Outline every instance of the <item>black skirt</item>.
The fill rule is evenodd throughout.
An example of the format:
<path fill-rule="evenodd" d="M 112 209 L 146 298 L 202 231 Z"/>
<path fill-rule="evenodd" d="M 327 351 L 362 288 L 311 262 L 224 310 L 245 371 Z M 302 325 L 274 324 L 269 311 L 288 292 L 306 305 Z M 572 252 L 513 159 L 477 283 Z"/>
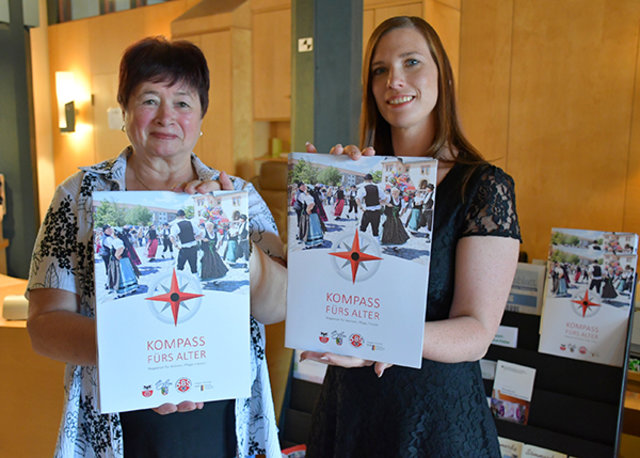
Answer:
<path fill-rule="evenodd" d="M 191 458 L 206 457 L 227 458 L 236 456 L 235 415 L 235 400 L 230 400 L 205 403 L 203 409 L 189 412 L 160 415 L 151 410 L 143 410 L 120 413 L 123 431 L 124 458 Z"/>

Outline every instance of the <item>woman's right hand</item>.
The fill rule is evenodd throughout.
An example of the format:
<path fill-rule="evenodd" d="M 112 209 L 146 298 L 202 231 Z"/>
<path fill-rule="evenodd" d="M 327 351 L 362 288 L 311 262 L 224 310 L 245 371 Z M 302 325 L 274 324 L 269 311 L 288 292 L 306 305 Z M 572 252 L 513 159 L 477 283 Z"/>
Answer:
<path fill-rule="evenodd" d="M 374 366 L 374 371 L 378 377 L 381 377 L 386 369 L 392 366 L 390 363 L 378 362 L 350 356 L 339 355 L 327 352 L 321 352 L 305 351 L 301 353 L 300 362 L 308 359 L 325 364 L 338 366 L 346 368 L 350 368 Z"/>
<path fill-rule="evenodd" d="M 351 159 L 356 160 L 360 159 L 363 156 L 375 156 L 375 151 L 373 147 L 365 147 L 362 151 L 355 145 L 348 145 L 343 147 L 341 144 L 337 144 L 330 149 L 330 154 L 335 155 L 339 155 L 344 154 L 348 155 Z M 317 150 L 313 144 L 307 142 L 305 146 L 308 153 L 317 153 Z"/>

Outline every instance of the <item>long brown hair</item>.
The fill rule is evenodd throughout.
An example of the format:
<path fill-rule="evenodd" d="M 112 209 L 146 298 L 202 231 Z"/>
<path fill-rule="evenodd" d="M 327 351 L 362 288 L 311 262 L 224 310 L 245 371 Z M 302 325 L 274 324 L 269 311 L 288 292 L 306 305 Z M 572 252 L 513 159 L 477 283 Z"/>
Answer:
<path fill-rule="evenodd" d="M 372 145 L 378 155 L 394 155 L 390 125 L 380 114 L 371 88 L 371 62 L 380 39 L 389 31 L 400 28 L 414 28 L 424 37 L 438 70 L 438 98 L 434 109 L 436 129 L 434 141 L 424 155 L 447 161 L 449 157 L 438 157 L 445 151 L 456 152 L 452 162 L 459 162 L 473 164 L 486 163 L 481 155 L 466 138 L 461 129 L 457 115 L 453 77 L 450 63 L 440 39 L 434 29 L 424 20 L 418 17 L 399 16 L 387 19 L 374 30 L 367 44 L 362 74 L 362 85 L 363 91 L 360 127 L 360 135 L 361 149 Z"/>

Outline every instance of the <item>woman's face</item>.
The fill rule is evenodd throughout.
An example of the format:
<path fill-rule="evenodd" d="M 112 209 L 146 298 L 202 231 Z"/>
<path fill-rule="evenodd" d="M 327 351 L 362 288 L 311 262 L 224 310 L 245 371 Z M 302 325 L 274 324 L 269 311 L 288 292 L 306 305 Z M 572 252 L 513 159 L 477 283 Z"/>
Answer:
<path fill-rule="evenodd" d="M 170 158 L 178 157 L 182 155 L 189 157 L 199 137 L 202 121 L 200 100 L 197 93 L 192 88 L 179 82 L 171 86 L 163 82 L 156 83 L 147 81 L 140 84 L 132 94 L 125 111 L 125 127 L 127 135 L 136 153 L 153 157 Z"/>
<path fill-rule="evenodd" d="M 401 129 L 424 129 L 428 124 L 438 98 L 438 70 L 424 37 L 414 28 L 398 28 L 388 32 L 379 40 L 371 62 L 371 87 L 379 112 L 392 128 Z"/>

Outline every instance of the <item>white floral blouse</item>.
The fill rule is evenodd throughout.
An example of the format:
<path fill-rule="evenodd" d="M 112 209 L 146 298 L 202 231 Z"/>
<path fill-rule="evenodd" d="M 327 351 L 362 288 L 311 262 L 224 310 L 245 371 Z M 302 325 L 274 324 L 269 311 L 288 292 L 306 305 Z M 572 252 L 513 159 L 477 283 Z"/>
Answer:
<path fill-rule="evenodd" d="M 38 235 L 34 249 L 27 292 L 37 288 L 57 288 L 72 292 L 80 296 L 80 314 L 93 318 L 95 310 L 93 264 L 92 191 L 125 190 L 125 174 L 127 158 L 131 151 L 129 146 L 116 158 L 85 168 L 67 179 L 58 187 Z M 65 378 L 65 400 L 55 457 L 123 457 L 122 429 L 118 414 L 100 414 L 97 410 L 97 367 L 67 364 Z M 251 349 L 252 397 L 245 399 L 237 399 L 235 404 L 237 445 L 239 458 L 264 453 L 268 458 L 281 456 L 264 348 L 264 326 L 251 317 Z M 231 177 L 235 189 L 246 189 L 249 193 L 249 217 L 251 240 L 270 256 L 283 257 L 282 246 L 277 235 L 277 228 L 269 209 L 253 186 L 239 178 Z M 191 161 L 200 180 L 217 180 L 220 172 L 206 166 L 192 153 Z"/>

